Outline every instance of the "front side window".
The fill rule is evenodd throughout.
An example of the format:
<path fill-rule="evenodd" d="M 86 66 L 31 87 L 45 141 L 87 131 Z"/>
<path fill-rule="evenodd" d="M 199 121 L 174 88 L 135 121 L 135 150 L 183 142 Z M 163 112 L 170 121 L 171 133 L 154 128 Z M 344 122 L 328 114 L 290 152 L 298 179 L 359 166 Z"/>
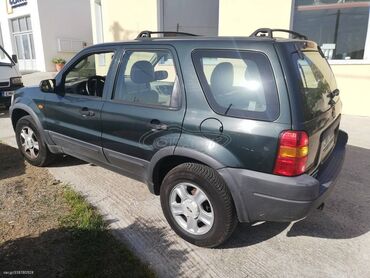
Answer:
<path fill-rule="evenodd" d="M 215 50 L 198 50 L 193 53 L 193 61 L 203 89 L 212 108 L 217 113 L 237 117 L 258 119 L 265 120 L 275 120 L 279 113 L 279 106 L 276 85 L 271 66 L 267 57 L 263 54 L 255 52 L 243 51 Z"/>
<path fill-rule="evenodd" d="M 358 1 L 354 0 L 345 1 L 331 0 L 320 1 L 314 0 L 296 0 L 293 21 L 293 29 L 308 36 L 308 38 L 317 42 L 320 46 L 327 59 L 332 60 L 370 60 L 370 29 L 369 24 L 370 4 L 369 0 Z"/>
<path fill-rule="evenodd" d="M 64 82 L 65 93 L 69 94 L 90 96 L 97 97 L 102 97 L 106 78 L 111 62 L 113 58 L 114 52 L 107 52 L 101 53 L 91 54 L 84 57 L 75 64 L 72 68 L 68 70 L 65 76 L 65 84 Z M 104 63 L 101 63 L 101 59 L 105 61 Z"/>
<path fill-rule="evenodd" d="M 167 50 L 154 50 L 142 51 L 128 50 L 125 53 L 118 72 L 113 99 L 137 105 L 170 107 L 175 108 L 180 106 L 180 85 L 173 59 L 171 52 Z"/>

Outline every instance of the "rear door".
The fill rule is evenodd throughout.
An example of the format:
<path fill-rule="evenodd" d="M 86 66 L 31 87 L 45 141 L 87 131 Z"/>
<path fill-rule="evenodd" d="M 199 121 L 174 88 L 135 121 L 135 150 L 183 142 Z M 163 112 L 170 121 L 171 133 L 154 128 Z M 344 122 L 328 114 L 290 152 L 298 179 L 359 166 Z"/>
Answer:
<path fill-rule="evenodd" d="M 328 63 L 316 46 L 315 48 L 304 48 L 299 52 L 293 54 L 294 67 L 297 73 L 296 80 L 297 84 L 296 88 L 295 97 L 299 100 L 295 103 L 299 105 L 295 115 L 300 119 L 300 123 L 294 128 L 307 131 L 309 135 L 309 155 L 307 167 L 308 171 L 312 173 L 329 156 L 335 145 L 340 122 L 341 104 L 339 93 L 334 75 Z"/>
<path fill-rule="evenodd" d="M 185 111 L 185 104 L 181 77 L 175 52 L 171 47 L 133 46 L 125 49 L 117 74 L 112 94 L 105 103 L 102 112 L 102 140 L 104 153 L 111 164 L 120 169 L 127 175 L 141 180 L 145 180 L 146 169 L 150 161 L 156 153 L 163 150 L 172 153 L 180 135 Z"/>

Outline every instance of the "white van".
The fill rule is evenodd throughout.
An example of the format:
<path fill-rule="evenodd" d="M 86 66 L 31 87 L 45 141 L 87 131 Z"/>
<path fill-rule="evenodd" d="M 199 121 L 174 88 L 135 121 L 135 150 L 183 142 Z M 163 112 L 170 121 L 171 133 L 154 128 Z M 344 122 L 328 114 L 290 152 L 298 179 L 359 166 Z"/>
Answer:
<path fill-rule="evenodd" d="M 13 55 L 11 58 L 9 55 L 0 44 L 0 105 L 4 105 L 7 108 L 9 108 L 11 101 L 11 97 L 18 88 L 23 87 L 22 77 L 18 70 L 16 63 L 17 63 L 17 55 Z"/>

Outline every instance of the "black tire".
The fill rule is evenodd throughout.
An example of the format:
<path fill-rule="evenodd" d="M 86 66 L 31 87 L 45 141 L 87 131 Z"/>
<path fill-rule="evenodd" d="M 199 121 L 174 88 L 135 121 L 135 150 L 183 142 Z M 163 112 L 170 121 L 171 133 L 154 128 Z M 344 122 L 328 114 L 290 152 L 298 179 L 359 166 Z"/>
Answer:
<path fill-rule="evenodd" d="M 160 191 L 161 204 L 164 215 L 172 228 L 180 237 L 193 244 L 203 247 L 215 247 L 223 243 L 230 237 L 238 223 L 234 205 L 231 195 L 222 177 L 213 169 L 205 165 L 193 163 L 184 163 L 171 170 L 165 177 L 161 186 Z M 171 213 L 171 209 L 169 204 L 170 200 L 170 194 L 174 187 L 183 182 L 189 182 L 198 186 L 206 195 L 212 206 L 214 215 L 214 221 L 210 230 L 206 233 L 202 235 L 195 235 L 188 232 L 178 224 Z"/>
<path fill-rule="evenodd" d="M 50 152 L 35 123 L 31 116 L 25 116 L 17 121 L 15 132 L 18 148 L 25 159 L 31 164 L 35 166 L 46 166 L 50 163 L 55 159 L 55 155 Z M 21 138 L 21 134 L 22 130 L 27 127 L 33 131 L 35 137 L 37 140 L 39 147 L 38 153 L 36 158 L 31 158 L 22 146 Z"/>

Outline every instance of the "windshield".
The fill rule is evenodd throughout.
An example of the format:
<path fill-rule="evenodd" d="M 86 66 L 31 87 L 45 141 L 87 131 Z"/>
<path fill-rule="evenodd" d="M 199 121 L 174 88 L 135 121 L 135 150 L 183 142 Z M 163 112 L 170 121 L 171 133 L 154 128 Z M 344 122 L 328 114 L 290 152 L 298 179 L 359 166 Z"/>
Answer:
<path fill-rule="evenodd" d="M 0 65 L 12 65 L 13 63 L 9 56 L 1 46 L 0 47 Z"/>
<path fill-rule="evenodd" d="M 321 56 L 319 52 L 313 51 L 308 52 L 303 52 L 303 56 L 301 59 L 297 59 L 297 67 L 299 71 L 301 79 L 300 82 L 301 92 L 303 95 L 303 102 L 304 112 L 306 120 L 312 119 L 325 112 L 331 108 L 329 95 L 337 88 L 335 78 L 326 59 Z M 332 99 L 336 102 L 338 98 L 337 96 Z"/>

